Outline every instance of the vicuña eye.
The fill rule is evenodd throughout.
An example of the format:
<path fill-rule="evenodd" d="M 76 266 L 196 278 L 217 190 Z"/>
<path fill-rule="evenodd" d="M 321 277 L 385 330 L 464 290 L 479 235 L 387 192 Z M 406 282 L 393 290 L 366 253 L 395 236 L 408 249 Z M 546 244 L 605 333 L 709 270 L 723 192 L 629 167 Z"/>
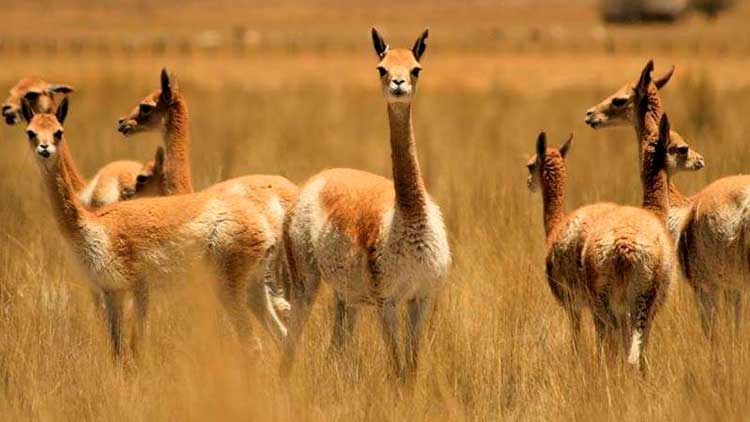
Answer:
<path fill-rule="evenodd" d="M 54 138 L 58 140 L 61 140 L 63 136 L 63 130 L 56 130 L 58 131 L 54 132 Z"/>
<path fill-rule="evenodd" d="M 613 106 L 618 107 L 623 107 L 627 102 L 628 101 L 627 98 L 613 98 L 611 102 Z"/>
<path fill-rule="evenodd" d="M 421 68 L 417 68 L 419 67 L 412 69 L 411 73 L 415 78 L 420 76 Z"/>
<path fill-rule="evenodd" d="M 385 77 L 387 73 L 387 70 L 382 66 L 378 66 L 377 69 L 381 77 Z"/>
<path fill-rule="evenodd" d="M 27 134 L 29 140 L 34 140 L 32 139 L 36 138 L 36 134 L 35 132 L 31 130 L 27 130 L 26 134 Z"/>
<path fill-rule="evenodd" d="M 678 148 L 678 152 L 681 154 L 687 154 L 689 151 L 689 147 L 687 146 L 679 146 Z"/>
<path fill-rule="evenodd" d="M 153 111 L 154 107 L 154 106 L 147 104 L 140 104 L 139 107 L 139 111 L 144 114 L 148 114 Z"/>

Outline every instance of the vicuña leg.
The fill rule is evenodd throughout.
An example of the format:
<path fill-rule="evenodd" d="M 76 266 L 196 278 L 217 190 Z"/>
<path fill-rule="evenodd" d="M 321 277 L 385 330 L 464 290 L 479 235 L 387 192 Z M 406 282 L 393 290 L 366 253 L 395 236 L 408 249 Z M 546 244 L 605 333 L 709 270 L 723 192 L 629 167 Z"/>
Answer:
<path fill-rule="evenodd" d="M 320 276 L 317 265 L 312 257 L 294 257 L 290 251 L 288 255 L 288 263 L 290 279 L 289 288 L 289 296 L 291 309 L 286 339 L 280 369 L 281 375 L 285 377 L 290 375 L 294 360 L 297 344 L 302 333 L 303 328 L 309 317 L 320 287 Z"/>
<path fill-rule="evenodd" d="M 713 341 L 714 337 L 714 330 L 716 315 L 716 303 L 717 295 L 715 289 L 705 289 L 699 286 L 696 290 L 696 296 L 701 323 L 704 334 L 709 340 Z"/>
<path fill-rule="evenodd" d="M 134 301 L 135 321 L 133 327 L 131 341 L 131 349 L 134 357 L 139 359 L 143 346 L 143 340 L 145 336 L 149 303 L 149 292 L 145 283 L 139 283 L 133 291 L 134 297 Z"/>
<path fill-rule="evenodd" d="M 121 359 L 123 351 L 123 336 L 124 302 L 128 292 L 124 290 L 103 291 L 103 297 L 107 320 L 107 324 L 114 357 L 117 360 Z"/>
<path fill-rule="evenodd" d="M 343 354 L 350 342 L 358 317 L 359 309 L 355 307 L 350 306 L 340 297 L 338 293 L 335 293 L 334 302 L 335 300 L 335 317 L 331 341 L 327 354 L 329 358 L 338 357 Z"/>
<path fill-rule="evenodd" d="M 401 381 L 405 381 L 398 341 L 399 337 L 398 332 L 398 316 L 395 302 L 389 300 L 384 303 L 378 305 L 378 312 L 380 319 L 382 334 L 387 353 L 389 353 L 390 363 L 393 370 L 397 378 Z"/>
<path fill-rule="evenodd" d="M 432 309 L 433 297 L 412 298 L 407 304 L 408 314 L 407 340 L 405 345 L 406 375 L 411 379 L 415 379 L 418 367 L 418 362 L 420 343 L 422 339 L 422 332 L 426 321 Z"/>

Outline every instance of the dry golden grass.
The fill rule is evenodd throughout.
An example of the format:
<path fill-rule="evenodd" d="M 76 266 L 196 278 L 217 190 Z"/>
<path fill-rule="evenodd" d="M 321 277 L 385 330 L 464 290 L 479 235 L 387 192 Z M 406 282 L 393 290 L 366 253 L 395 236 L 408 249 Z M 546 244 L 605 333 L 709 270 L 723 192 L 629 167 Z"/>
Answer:
<path fill-rule="evenodd" d="M 564 313 L 553 300 L 543 276 L 544 242 L 540 197 L 526 192 L 524 165 L 541 128 L 557 141 L 572 131 L 576 134 L 569 162 L 568 209 L 601 200 L 638 204 L 640 193 L 632 129 L 596 132 L 583 125 L 584 110 L 638 74 L 646 58 L 655 57 L 658 69 L 674 62 L 679 70 L 663 97 L 673 125 L 706 157 L 708 167 L 700 173 L 680 175 L 678 184 L 690 193 L 717 177 L 742 172 L 750 160 L 746 137 L 750 107 L 747 5 L 709 25 L 695 17 L 675 26 L 603 28 L 616 41 L 614 50 L 585 48 L 598 24 L 588 1 L 566 6 L 567 2 L 512 2 L 508 7 L 480 1 L 473 5 L 418 2 L 406 13 L 395 2 L 355 4 L 336 1 L 315 5 L 290 3 L 264 8 L 254 3 L 166 8 L 135 1 L 89 7 L 83 1 L 10 6 L 0 19 L 9 44 L 0 49 L 0 86 L 9 86 L 27 72 L 76 85 L 66 135 L 80 167 L 88 176 L 106 161 L 124 158 L 147 159 L 160 139 L 155 135 L 123 140 L 115 130 L 116 119 L 157 84 L 159 67 L 166 65 L 177 75 L 191 107 L 194 177 L 199 188 L 235 175 L 278 172 L 297 182 L 326 167 L 347 166 L 390 175 L 386 109 L 380 94 L 367 30 L 369 23 L 381 23 L 392 44 L 408 44 L 426 22 L 432 30 L 415 112 L 415 130 L 428 185 L 444 212 L 456 261 L 432 319 L 417 383 L 411 395 L 391 384 L 377 327 L 368 311 L 358 327 L 349 365 L 328 362 L 324 357 L 331 329 L 331 292 L 324 290 L 306 331 L 295 372 L 287 383 L 277 378 L 278 354 L 269 337 L 259 334 L 266 347 L 261 355 L 242 348 L 211 294 L 211 278 L 202 275 L 155 291 L 145 359 L 137 370 L 124 371 L 112 363 L 102 322 L 97 317 L 84 277 L 75 266 L 53 220 L 40 178 L 21 127 L 0 127 L 0 381 L 0 418 L 7 420 L 370 420 L 744 420 L 750 392 L 750 341 L 747 309 L 743 333 L 734 339 L 726 319 L 720 323 L 720 344 L 712 351 L 701 335 L 691 293 L 684 283 L 677 285 L 667 307 L 658 315 L 649 353 L 652 370 L 646 380 L 621 368 L 605 368 L 594 362 L 591 323 L 587 318 L 587 357 L 577 362 L 568 349 L 569 333 Z M 229 31 L 240 22 L 258 30 L 268 42 L 239 55 L 231 51 L 153 54 L 149 52 L 44 50 L 46 39 L 120 40 L 158 35 L 181 37 L 203 30 Z M 59 23 L 59 34 L 40 30 L 31 23 L 38 5 L 43 29 Z M 494 43 L 488 37 L 495 27 L 510 35 Z M 543 29 L 541 42 L 527 39 L 532 28 Z M 549 39 L 556 26 L 571 38 Z M 27 39 L 21 50 L 7 46 Z"/>

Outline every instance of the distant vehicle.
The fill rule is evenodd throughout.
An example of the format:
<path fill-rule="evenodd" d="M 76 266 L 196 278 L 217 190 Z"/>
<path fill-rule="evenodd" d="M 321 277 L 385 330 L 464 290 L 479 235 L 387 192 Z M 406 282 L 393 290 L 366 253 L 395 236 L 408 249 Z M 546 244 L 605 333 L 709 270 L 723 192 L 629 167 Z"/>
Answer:
<path fill-rule="evenodd" d="M 689 0 L 603 0 L 603 16 L 606 22 L 625 22 L 654 21 L 671 22 L 676 20 L 689 7 Z"/>

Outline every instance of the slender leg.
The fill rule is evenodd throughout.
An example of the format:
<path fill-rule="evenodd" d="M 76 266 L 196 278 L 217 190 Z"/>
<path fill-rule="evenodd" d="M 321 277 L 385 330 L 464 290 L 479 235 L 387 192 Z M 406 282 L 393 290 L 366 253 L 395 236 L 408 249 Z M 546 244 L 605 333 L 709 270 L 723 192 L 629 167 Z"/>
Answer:
<path fill-rule="evenodd" d="M 396 307 L 394 301 L 388 301 L 378 305 L 378 313 L 380 318 L 382 334 L 386 349 L 390 356 L 390 362 L 397 379 L 403 382 L 405 380 L 403 368 L 401 360 L 398 342 L 398 317 Z"/>
<path fill-rule="evenodd" d="M 281 362 L 280 373 L 282 377 L 288 377 L 291 373 L 298 340 L 309 317 L 320 287 L 320 275 L 317 267 L 312 258 L 306 259 L 294 259 L 288 258 L 289 274 L 290 274 L 289 293 L 291 310 L 286 339 L 284 343 L 284 351 Z M 293 256 L 289 252 L 288 257 Z"/>
<path fill-rule="evenodd" d="M 594 307 L 594 320 L 597 338 L 599 353 L 606 357 L 607 361 L 611 362 L 614 358 L 617 351 L 615 334 L 619 329 L 619 325 L 617 319 L 611 309 L 607 296 L 601 296 L 597 301 Z"/>
<path fill-rule="evenodd" d="M 433 299 L 432 297 L 410 299 L 407 305 L 409 322 L 407 329 L 407 340 L 405 346 L 406 374 L 410 380 L 415 379 L 418 367 L 419 348 L 423 329 L 427 318 L 432 309 Z"/>
<path fill-rule="evenodd" d="M 104 304 L 106 312 L 108 327 L 114 358 L 118 361 L 122 358 L 123 348 L 123 338 L 122 334 L 123 326 L 124 301 L 127 292 L 122 290 L 117 291 L 104 291 L 103 296 Z"/>
<path fill-rule="evenodd" d="M 143 340 L 146 330 L 147 318 L 149 303 L 149 292 L 145 283 L 140 283 L 134 291 L 134 300 L 135 316 L 136 320 L 133 328 L 131 342 L 131 348 L 133 355 L 136 359 L 139 359 L 143 346 Z"/>
<path fill-rule="evenodd" d="M 230 319 L 231 322 L 240 339 L 243 343 L 247 343 L 252 336 L 252 329 L 251 322 L 246 303 L 247 287 L 249 276 L 249 270 L 242 268 L 227 268 L 219 289 L 219 298 Z"/>
<path fill-rule="evenodd" d="M 335 317 L 333 330 L 331 338 L 331 342 L 327 354 L 329 358 L 338 357 L 342 355 L 345 351 L 350 342 L 358 317 L 359 310 L 356 307 L 348 306 L 344 300 L 336 293 L 334 298 L 335 302 Z"/>
<path fill-rule="evenodd" d="M 250 280 L 248 292 L 248 301 L 251 311 L 264 328 L 270 333 L 278 344 L 287 336 L 287 329 L 280 319 L 277 314 L 271 298 L 272 294 L 269 287 L 266 283 L 259 280 Z"/>
<path fill-rule="evenodd" d="M 699 314 L 701 319 L 702 328 L 705 336 L 712 341 L 714 340 L 714 328 L 716 316 L 716 294 L 715 290 L 709 291 L 699 288 L 696 291 Z"/>
<path fill-rule="evenodd" d="M 628 356 L 628 363 L 636 366 L 642 371 L 646 370 L 645 354 L 644 352 L 649 338 L 651 325 L 653 318 L 656 292 L 652 290 L 641 294 L 637 297 L 630 310 L 630 323 L 632 331 Z"/>
<path fill-rule="evenodd" d="M 743 292 L 739 290 L 730 290 L 728 289 L 724 291 L 725 299 L 731 312 L 733 312 L 734 332 L 735 336 L 739 336 L 742 323 L 743 299 Z"/>

